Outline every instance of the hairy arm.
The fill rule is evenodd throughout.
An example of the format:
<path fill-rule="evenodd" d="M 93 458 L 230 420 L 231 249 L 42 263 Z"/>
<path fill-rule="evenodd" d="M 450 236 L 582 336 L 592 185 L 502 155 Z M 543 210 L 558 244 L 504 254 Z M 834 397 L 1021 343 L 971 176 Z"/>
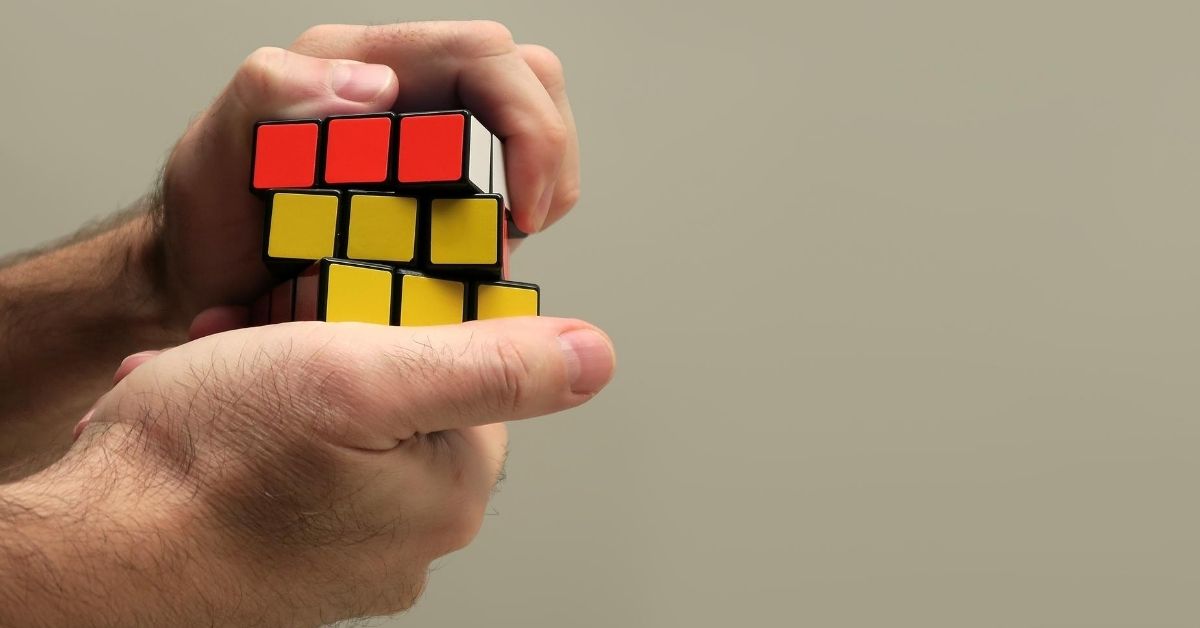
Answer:
<path fill-rule="evenodd" d="M 181 342 L 187 329 L 181 316 L 170 311 L 160 272 L 155 221 L 144 202 L 61 243 L 0 262 L 0 479 L 22 475 L 46 464 L 69 446 L 72 425 L 98 396 L 109 388 L 111 373 L 122 357 L 137 350 Z"/>
<path fill-rule="evenodd" d="M 183 581 L 192 554 L 184 544 L 187 537 L 171 539 L 164 530 L 148 525 L 159 511 L 145 500 L 125 500 L 114 485 L 102 486 L 103 482 L 80 483 L 80 476 L 65 476 L 56 468 L 0 490 L 0 626 L 53 626 L 180 625 L 172 606 L 195 613 L 199 593 Z M 138 517 L 124 516 L 111 507 L 146 506 Z"/>

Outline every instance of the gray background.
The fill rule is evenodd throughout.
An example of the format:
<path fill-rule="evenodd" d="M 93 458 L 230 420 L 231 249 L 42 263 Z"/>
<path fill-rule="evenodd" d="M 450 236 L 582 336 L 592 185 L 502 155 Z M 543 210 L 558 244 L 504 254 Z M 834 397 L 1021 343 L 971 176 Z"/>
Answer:
<path fill-rule="evenodd" d="M 611 331 L 620 353 L 618 378 L 587 408 L 514 426 L 509 479 L 475 545 L 440 562 L 426 597 L 397 626 L 1193 626 L 1200 623 L 1200 509 L 1196 505 L 1200 254 L 1200 46 L 1196 3 L 800 3 L 788 9 L 754 1 L 702 8 L 693 3 L 239 2 L 147 2 L 6 5 L 0 25 L 0 165 L 5 199 L 0 252 L 36 244 L 129 203 L 146 189 L 172 142 L 255 46 L 284 45 L 311 23 L 482 17 L 502 20 L 524 41 L 547 44 L 563 58 L 582 135 L 585 191 L 576 213 L 521 251 L 515 276 L 543 284 L 547 313 L 587 317 Z"/>

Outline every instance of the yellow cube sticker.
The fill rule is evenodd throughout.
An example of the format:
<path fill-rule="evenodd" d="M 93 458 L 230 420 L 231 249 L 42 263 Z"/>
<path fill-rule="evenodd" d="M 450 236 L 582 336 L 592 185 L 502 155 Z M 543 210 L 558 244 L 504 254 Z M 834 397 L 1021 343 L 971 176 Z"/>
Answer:
<path fill-rule="evenodd" d="M 415 198 L 378 195 L 355 195 L 350 198 L 350 213 L 347 246 L 347 256 L 354 259 L 373 260 L 396 262 L 410 262 L 414 260 L 417 225 L 418 202 Z"/>
<path fill-rule="evenodd" d="M 465 286 L 461 282 L 411 275 L 401 275 L 399 326 L 420 326 L 462 323 L 464 310 Z"/>
<path fill-rule="evenodd" d="M 328 269 L 325 305 L 325 320 L 329 322 L 339 322 L 348 321 L 374 323 L 386 325 L 390 324 L 392 295 L 392 274 L 389 270 L 362 267 L 344 264 L 331 264 Z"/>
<path fill-rule="evenodd" d="M 277 193 L 273 197 L 269 229 L 267 253 L 269 257 L 291 259 L 309 259 L 314 260 L 334 255 L 339 197 L 332 195 Z"/>
<path fill-rule="evenodd" d="M 432 202 L 431 219 L 430 262 L 434 264 L 454 265 L 459 264 L 498 264 L 499 221 L 501 209 L 498 202 L 491 198 L 468 198 L 464 199 L 437 199 Z"/>
<path fill-rule="evenodd" d="M 538 315 L 539 295 L 536 290 L 522 287 L 499 285 L 482 284 L 477 287 L 476 319 L 481 320 L 500 318 Z"/>

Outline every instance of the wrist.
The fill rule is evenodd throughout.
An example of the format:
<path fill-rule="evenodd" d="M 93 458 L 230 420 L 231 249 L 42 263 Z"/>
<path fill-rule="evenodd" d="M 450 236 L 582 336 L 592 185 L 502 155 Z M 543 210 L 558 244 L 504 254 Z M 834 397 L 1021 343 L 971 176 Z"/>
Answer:
<path fill-rule="evenodd" d="M 120 225 L 109 234 L 113 239 L 113 245 L 119 250 L 120 270 L 119 274 L 120 288 L 139 309 L 137 315 L 142 325 L 171 334 L 185 334 L 191 318 L 178 287 L 181 283 L 172 274 L 169 267 L 169 255 L 164 242 L 160 202 L 153 194 L 140 202 L 133 219 Z"/>
<path fill-rule="evenodd" d="M 42 467 L 69 446 L 70 428 L 100 395 L 110 388 L 113 369 L 125 355 L 144 349 L 168 346 L 185 341 L 187 323 L 164 288 L 159 231 L 152 214 L 143 203 L 62 243 L 10 259 L 0 266 L 0 376 L 0 478 Z"/>

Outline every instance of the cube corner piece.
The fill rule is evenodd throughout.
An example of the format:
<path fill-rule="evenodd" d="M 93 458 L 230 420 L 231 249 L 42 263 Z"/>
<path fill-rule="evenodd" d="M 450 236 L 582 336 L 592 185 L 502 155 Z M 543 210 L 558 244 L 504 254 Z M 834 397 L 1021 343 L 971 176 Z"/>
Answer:
<path fill-rule="evenodd" d="M 536 284 L 512 281 L 495 281 L 472 283 L 472 320 L 481 320 L 525 316 L 540 316 L 540 287 Z"/>
<path fill-rule="evenodd" d="M 454 324 L 469 320 L 468 286 L 466 282 L 455 279 L 429 276 L 423 273 L 402 269 L 398 269 L 395 273 L 393 324 L 401 326 L 420 326 Z"/>
<path fill-rule="evenodd" d="M 493 134 L 471 112 L 464 110 L 401 113 L 396 118 L 397 157 L 395 167 L 395 181 L 401 188 L 414 187 L 449 190 L 465 193 L 490 193 L 492 189 L 493 163 Z"/>
<path fill-rule="evenodd" d="M 316 186 L 321 139 L 321 121 L 316 119 L 299 119 L 295 120 L 270 120 L 256 122 L 253 131 L 251 157 L 250 190 L 256 193 L 263 193 L 269 190 L 283 188 L 306 188 Z"/>

